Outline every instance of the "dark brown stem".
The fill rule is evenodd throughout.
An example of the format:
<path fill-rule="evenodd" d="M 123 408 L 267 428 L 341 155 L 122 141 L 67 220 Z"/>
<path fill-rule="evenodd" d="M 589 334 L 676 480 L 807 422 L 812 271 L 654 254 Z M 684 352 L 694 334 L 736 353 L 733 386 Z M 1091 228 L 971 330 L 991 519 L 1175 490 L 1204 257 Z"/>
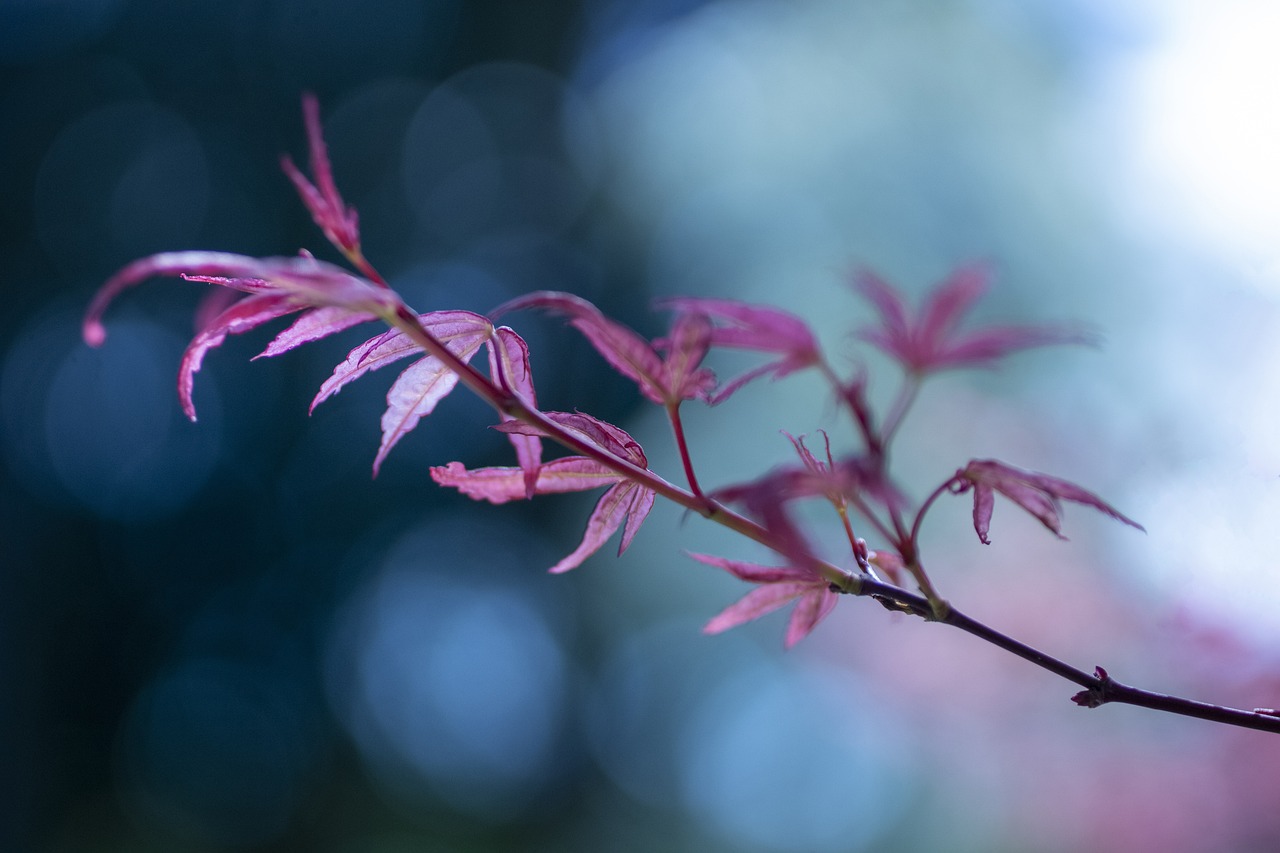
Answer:
<path fill-rule="evenodd" d="M 870 596 L 889 609 L 911 613 L 924 619 L 950 625 L 1034 664 L 1085 689 L 1071 697 L 1076 704 L 1090 708 L 1111 703 L 1126 704 L 1261 731 L 1280 733 L 1280 716 L 1262 710 L 1248 711 L 1167 695 L 1130 686 L 1114 680 L 1099 666 L 1094 674 L 1087 673 L 1004 634 L 952 608 L 938 618 L 927 599 L 889 584 L 866 578 L 860 583 L 860 589 L 849 594 Z"/>

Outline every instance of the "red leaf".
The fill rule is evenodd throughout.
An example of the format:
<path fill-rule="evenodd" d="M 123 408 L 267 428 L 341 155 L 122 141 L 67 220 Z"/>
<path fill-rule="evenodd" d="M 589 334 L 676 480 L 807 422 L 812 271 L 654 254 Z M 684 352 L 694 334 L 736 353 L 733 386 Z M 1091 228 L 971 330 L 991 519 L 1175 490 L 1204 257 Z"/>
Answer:
<path fill-rule="evenodd" d="M 474 500 L 485 500 L 494 504 L 502 504 L 512 500 L 525 498 L 524 471 L 517 467 L 492 467 L 467 470 L 460 462 L 451 462 L 447 466 L 430 468 L 430 475 L 437 484 L 457 489 Z M 551 494 L 584 491 L 619 482 L 622 477 L 595 460 L 579 456 L 559 458 L 541 465 L 535 487 L 535 494 Z"/>
<path fill-rule="evenodd" d="M 421 418 L 431 413 L 437 404 L 455 388 L 459 377 L 443 362 L 428 354 L 404 370 L 391 386 L 386 397 L 388 406 L 381 419 L 382 440 L 372 469 L 376 477 L 382 463 L 394 445 L 416 427 Z M 441 342 L 464 363 L 468 362 L 489 338 L 488 329 L 484 328 L 467 335 L 456 335 Z"/>
<path fill-rule="evenodd" d="M 288 154 L 281 157 L 281 166 L 295 187 L 314 220 L 331 243 L 346 254 L 358 253 L 360 241 L 356 208 L 345 204 L 335 185 L 322 132 L 318 102 L 314 95 L 306 94 L 303 98 L 302 105 L 309 146 L 311 172 L 316 180 L 314 185 L 299 171 Z"/>
<path fill-rule="evenodd" d="M 719 613 L 704 626 L 704 633 L 716 634 L 752 621 L 796 601 L 796 607 L 789 620 L 783 646 L 789 650 L 812 631 L 829 614 L 836 604 L 837 596 L 828 589 L 803 582 L 781 582 L 758 587 Z"/>
<path fill-rule="evenodd" d="M 1094 494 L 1070 482 L 1046 475 L 1023 470 L 996 460 L 972 460 L 964 470 L 957 471 L 954 492 L 961 493 L 974 489 L 974 527 L 981 541 L 989 544 L 988 532 L 994 504 L 994 495 L 998 492 L 1041 521 L 1043 525 L 1060 538 L 1060 499 L 1093 507 L 1111 517 L 1140 530 L 1145 530 L 1141 525 L 1125 516 Z"/>
<path fill-rule="evenodd" d="M 403 332 L 393 329 L 381 333 L 365 341 L 351 350 L 345 360 L 336 366 L 332 374 L 323 384 L 310 406 L 311 411 L 351 382 L 372 371 L 411 355 L 421 355 L 421 347 Z M 447 345 L 451 341 L 466 341 L 468 346 L 476 338 L 482 343 L 492 332 L 492 326 L 484 316 L 467 311 L 456 310 L 431 312 L 418 315 L 419 322 L 434 337 Z"/>
<path fill-rule="evenodd" d="M 620 555 L 628 548 L 653 506 L 656 496 L 652 490 L 637 486 L 627 511 L 627 518 L 620 541 L 618 553 Z"/>
<path fill-rule="evenodd" d="M 529 351 L 526 342 L 509 327 L 497 328 L 489 342 L 490 375 L 503 389 L 513 394 L 531 409 L 536 409 L 536 398 L 529 361 Z M 525 477 L 526 497 L 533 498 L 542 452 L 541 439 L 537 436 L 509 433 L 509 437 Z M 502 414 L 502 421 L 514 420 L 512 416 Z"/>
<path fill-rule="evenodd" d="M 661 301 L 659 306 L 673 308 L 681 316 L 705 316 L 719 322 L 712 330 L 710 344 L 714 346 L 778 354 L 782 357 L 736 378 L 720 389 L 709 402 L 716 404 L 726 399 L 749 381 L 769 373 L 776 379 L 822 361 L 816 339 L 806 323 L 793 315 L 778 309 L 731 300 L 680 297 Z"/>
<path fill-rule="evenodd" d="M 303 344 L 312 342 L 345 330 L 361 323 L 376 319 L 374 315 L 366 313 L 354 313 L 343 308 L 331 307 L 317 308 L 302 315 L 289 327 L 275 337 L 264 351 L 254 358 L 271 357 L 293 349 Z"/>
<path fill-rule="evenodd" d="M 252 329 L 266 322 L 299 310 L 297 303 L 289 295 L 273 294 L 258 294 L 237 301 L 208 323 L 206 327 L 195 336 L 185 350 L 180 363 L 178 383 L 178 391 L 182 408 L 187 417 L 193 422 L 197 419 L 192 397 L 195 373 L 200 370 L 205 352 L 221 345 L 229 334 L 238 334 Z"/>
<path fill-rule="evenodd" d="M 776 583 L 786 581 L 812 581 L 812 577 L 791 566 L 764 566 L 748 562 L 729 559 L 700 553 L 686 552 L 688 556 L 702 563 L 724 569 L 740 579 L 753 583 Z"/>
<path fill-rule="evenodd" d="M 789 649 L 809 635 L 817 626 L 834 608 L 839 596 L 828 587 L 824 586 L 812 589 L 798 601 L 789 620 L 784 642 L 784 648 Z"/>
<path fill-rule="evenodd" d="M 1088 338 L 1075 331 L 1047 326 L 990 326 L 966 333 L 958 330 L 961 321 L 985 292 L 990 275 L 990 268 L 980 263 L 958 268 L 929 294 L 913 318 L 901 293 L 873 272 L 864 269 L 855 274 L 854 286 L 870 302 L 880 315 L 880 325 L 863 331 L 863 338 L 895 359 L 909 371 L 919 374 L 954 368 L 988 366 L 1003 357 L 1019 350 L 1037 346 L 1086 342 Z"/>
<path fill-rule="evenodd" d="M 155 276 L 182 276 L 192 280 L 208 282 L 249 293 L 288 295 L 294 298 L 297 308 L 334 306 L 350 312 L 383 317 L 393 316 L 400 305 L 400 299 L 392 292 L 334 266 L 307 256 L 258 259 L 229 253 L 190 251 L 157 254 L 131 262 L 104 283 L 89 306 L 83 322 L 83 337 L 92 346 L 100 346 L 107 336 L 100 320 L 110 303 L 123 291 Z"/>
<path fill-rule="evenodd" d="M 572 294 L 553 291 L 538 291 L 505 303 L 489 314 L 492 318 L 511 311 L 534 308 L 568 316 L 570 324 L 581 332 L 608 363 L 625 376 L 636 382 L 642 394 L 653 401 L 663 405 L 667 396 L 663 381 L 664 369 L 662 359 L 648 341 L 631 329 L 608 318 L 590 302 Z"/>
<path fill-rule="evenodd" d="M 575 550 L 550 569 L 553 573 L 566 572 L 576 567 L 596 551 L 625 523 L 618 553 L 623 553 L 631 543 L 654 503 L 654 492 L 627 480 L 596 461 L 585 457 L 573 456 L 550 461 L 540 467 L 534 490 L 537 495 L 589 490 L 607 484 L 612 486 L 600 498 L 589 519 L 582 540 Z M 431 468 L 431 477 L 440 485 L 457 488 L 471 498 L 498 504 L 526 496 L 524 471 L 518 467 L 467 469 L 460 463 L 453 462 L 446 466 Z"/>
<path fill-rule="evenodd" d="M 652 492 L 632 482 L 620 482 L 605 492 L 590 516 L 583 538 L 578 547 L 549 570 L 552 573 L 563 573 L 575 568 L 602 546 L 624 521 L 628 522 L 630 536 L 624 536 L 618 553 L 624 551 L 652 504 Z"/>
<path fill-rule="evenodd" d="M 580 412 L 571 413 L 559 412 L 543 412 L 545 416 L 579 438 L 590 443 L 612 455 L 632 463 L 641 468 L 647 468 L 647 459 L 640 445 L 628 434 L 620 428 Z M 546 436 L 538 427 L 520 421 L 508 421 L 495 426 L 501 432 Z"/>
<path fill-rule="evenodd" d="M 668 404 L 687 399 L 698 399 L 707 400 L 716 382 L 714 374 L 708 370 L 699 367 L 709 349 L 713 333 L 710 320 L 703 315 L 683 315 L 676 318 L 667 337 L 655 342 L 655 347 L 667 351 L 663 364 L 662 387 Z"/>

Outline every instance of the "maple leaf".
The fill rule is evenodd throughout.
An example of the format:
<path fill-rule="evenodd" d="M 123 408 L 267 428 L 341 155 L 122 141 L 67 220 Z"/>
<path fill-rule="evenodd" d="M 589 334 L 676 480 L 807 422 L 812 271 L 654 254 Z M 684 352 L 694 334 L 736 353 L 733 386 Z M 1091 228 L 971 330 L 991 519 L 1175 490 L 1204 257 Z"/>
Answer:
<path fill-rule="evenodd" d="M 831 485 L 825 478 L 803 469 L 785 467 L 774 470 L 755 480 L 717 490 L 714 496 L 718 501 L 742 504 L 747 514 L 761 524 L 771 535 L 771 546 L 786 557 L 790 564 L 799 567 L 812 565 L 815 559 L 806 537 L 793 520 L 787 508 L 788 502 L 801 498 L 816 495 L 826 495 Z"/>
<path fill-rule="evenodd" d="M 318 100 L 310 93 L 303 95 L 302 106 L 309 147 L 311 171 L 315 180 L 314 184 L 305 177 L 287 154 L 281 156 L 281 166 L 293 184 L 314 220 L 331 243 L 349 257 L 357 257 L 361 254 L 357 210 L 345 204 L 333 180 L 331 167 L 322 133 Z"/>
<path fill-rule="evenodd" d="M 436 357 L 423 354 L 420 346 L 402 330 L 392 329 L 375 336 L 353 348 L 323 384 L 311 404 L 311 410 L 340 391 L 346 385 L 370 372 L 412 355 L 421 356 L 401 372 L 387 393 L 387 407 L 381 419 L 382 439 L 373 466 L 375 477 L 393 446 L 407 434 L 457 386 L 458 376 Z M 464 362 L 469 362 L 485 343 L 492 345 L 494 328 L 488 319 L 472 312 L 453 310 L 418 314 L 419 325 Z"/>
<path fill-rule="evenodd" d="M 776 308 L 726 299 L 678 297 L 659 301 L 659 307 L 674 309 L 679 316 L 690 317 L 702 316 L 718 322 L 711 331 L 710 342 L 712 346 L 777 354 L 781 357 L 737 377 L 719 389 L 709 401 L 713 405 L 723 402 L 745 384 L 761 376 L 770 375 L 776 379 L 821 362 L 821 354 L 815 337 L 807 324 L 798 317 Z"/>
<path fill-rule="evenodd" d="M 742 503 L 748 512 L 759 519 L 767 527 L 776 527 L 775 533 L 782 535 L 784 542 L 792 542 L 794 551 L 787 554 L 799 564 L 811 556 L 781 508 L 789 502 L 810 497 L 823 497 L 838 510 L 848 505 L 850 498 L 856 494 L 886 507 L 900 507 L 906 502 L 900 491 L 888 478 L 883 468 L 866 455 L 856 455 L 834 460 L 826 434 L 822 432 L 826 445 L 826 462 L 819 461 L 804 443 L 803 437 L 797 438 L 782 430 L 792 444 L 801 461 L 801 466 L 780 466 L 753 481 L 728 486 L 716 491 L 715 497 L 721 501 Z"/>
<path fill-rule="evenodd" d="M 223 343 L 227 335 L 246 332 L 271 320 L 302 311 L 309 311 L 274 340 L 262 355 L 274 355 L 369 320 L 394 317 L 401 304 L 398 296 L 388 289 L 307 255 L 290 258 L 257 259 L 232 253 L 190 251 L 157 254 L 131 262 L 103 284 L 87 309 L 81 331 L 87 344 L 100 347 L 107 335 L 101 320 L 108 306 L 121 292 L 155 276 L 172 276 L 219 285 L 248 295 L 237 299 L 210 319 L 205 319 L 180 361 L 178 388 L 183 410 L 191 420 L 197 419 L 191 394 L 195 377 L 207 352 Z"/>
<path fill-rule="evenodd" d="M 496 329 L 489 343 L 490 375 L 493 381 L 506 391 L 514 395 L 530 410 L 536 410 L 536 397 L 529 360 L 529 350 L 526 342 L 510 328 L 504 326 Z M 541 460 L 542 447 L 540 436 L 508 433 L 524 476 L 526 488 L 526 498 L 533 498 Z M 516 419 L 512 416 L 502 412 L 503 423 Z"/>
<path fill-rule="evenodd" d="M 576 567 L 596 551 L 622 526 L 623 531 L 618 551 L 619 555 L 627 549 L 652 507 L 655 497 L 653 491 L 627 479 L 598 461 L 584 456 L 569 456 L 540 464 L 534 484 L 533 494 L 551 494 L 590 490 L 605 485 L 611 486 L 601 497 L 589 518 L 583 538 L 577 548 L 549 569 L 553 573 L 563 573 Z M 528 496 L 526 471 L 519 467 L 496 467 L 467 469 L 458 461 L 430 469 L 431 478 L 440 485 L 455 488 L 472 499 L 498 504 Z M 620 428 L 581 413 L 546 412 L 546 416 L 577 436 L 642 468 L 647 468 L 647 460 L 639 444 Z M 507 421 L 496 427 L 504 432 L 528 435 L 545 435 L 539 428 L 518 421 Z"/>
<path fill-rule="evenodd" d="M 819 430 L 824 440 L 825 448 L 826 462 L 819 461 L 804 443 L 804 435 L 798 438 L 785 431 L 781 431 L 792 444 L 804 467 L 826 499 L 838 508 L 847 505 L 847 492 L 851 485 L 847 478 L 838 475 L 839 468 L 832 455 L 829 436 L 824 430 Z"/>
<path fill-rule="evenodd" d="M 830 582 L 810 568 L 786 566 L 772 567 L 703 554 L 687 552 L 690 557 L 703 563 L 721 568 L 741 579 L 759 586 L 711 619 L 702 629 L 708 634 L 716 634 L 756 619 L 796 601 L 796 606 L 789 619 L 783 645 L 789 649 L 812 632 L 834 607 L 839 595 L 832 590 Z"/>
<path fill-rule="evenodd" d="M 1087 342 L 1088 338 L 1070 330 L 1044 326 L 989 326 L 969 331 L 959 331 L 960 322 L 987 289 L 991 271 L 986 265 L 974 264 L 958 268 L 929 294 L 913 318 L 900 292 L 871 271 L 861 270 L 855 274 L 854 286 L 875 308 L 880 316 L 880 325 L 862 331 L 863 338 L 895 359 L 907 370 L 918 375 L 946 369 L 989 366 L 1001 358 L 1015 351 L 1037 346 Z"/>
<path fill-rule="evenodd" d="M 553 291 L 537 291 L 507 302 L 490 313 L 493 317 L 515 310 L 539 309 L 569 317 L 569 324 L 581 332 L 606 361 L 620 373 L 635 382 L 643 395 L 653 402 L 666 406 L 694 398 L 706 400 L 715 384 L 714 374 L 698 367 L 708 348 L 712 333 L 705 319 L 677 321 L 668 336 L 652 343 L 630 328 L 607 317 L 592 303 L 576 295 Z"/>
<path fill-rule="evenodd" d="M 700 366 L 710 348 L 713 334 L 710 320 L 702 315 L 685 315 L 675 319 L 667 336 L 653 341 L 654 349 L 665 354 L 662 365 L 660 384 L 665 393 L 665 402 L 669 404 L 687 399 L 707 399 L 716 382 L 714 373 Z"/>
<path fill-rule="evenodd" d="M 996 460 L 972 460 L 966 467 L 956 473 L 951 490 L 956 494 L 962 494 L 972 489 L 974 496 L 973 520 L 976 532 L 982 542 L 989 545 L 988 534 L 996 492 L 1002 494 L 1035 517 L 1059 538 L 1064 538 L 1060 532 L 1061 501 L 1065 500 L 1093 507 L 1111 517 L 1145 532 L 1141 525 L 1125 516 L 1094 494 L 1070 482 L 1051 476 L 1023 470 Z"/>

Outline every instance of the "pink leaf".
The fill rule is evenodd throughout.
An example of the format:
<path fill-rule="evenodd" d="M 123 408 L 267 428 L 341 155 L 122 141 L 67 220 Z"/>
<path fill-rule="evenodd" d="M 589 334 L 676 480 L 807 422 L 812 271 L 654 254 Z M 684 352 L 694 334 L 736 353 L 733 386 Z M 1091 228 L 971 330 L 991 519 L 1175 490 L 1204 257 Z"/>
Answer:
<path fill-rule="evenodd" d="M 712 333 L 711 345 L 786 355 L 791 370 L 817 363 L 820 359 L 820 352 L 815 337 L 806 323 L 794 315 L 776 308 L 732 300 L 688 297 L 679 297 L 660 301 L 659 306 L 673 309 L 682 314 L 703 314 L 721 322 Z"/>
<path fill-rule="evenodd" d="M 460 462 L 451 462 L 447 466 L 430 468 L 431 478 L 441 486 L 456 488 L 470 498 L 500 504 L 526 497 L 523 469 L 515 467 L 493 467 L 467 470 Z M 617 483 L 623 478 L 596 461 L 585 457 L 573 456 L 558 459 L 545 463 L 540 467 L 535 489 L 536 494 L 568 493 L 588 490 Z"/>
<path fill-rule="evenodd" d="M 625 479 L 594 460 L 576 456 L 556 459 L 541 466 L 535 488 L 536 495 L 587 490 L 608 484 L 612 486 L 600 499 L 590 517 L 581 543 L 574 551 L 549 570 L 559 574 L 576 567 L 597 550 L 626 521 L 618 553 L 623 553 L 630 544 L 654 503 L 654 492 Z M 460 463 L 453 462 L 446 466 L 431 468 L 431 477 L 440 485 L 457 488 L 471 498 L 499 504 L 525 496 L 524 472 L 518 467 L 467 469 Z"/>
<path fill-rule="evenodd" d="M 810 581 L 810 576 L 790 566 L 781 566 L 773 567 L 692 552 L 686 552 L 688 556 L 703 563 L 724 569 L 740 579 L 753 583 L 776 583 L 786 581 Z"/>
<path fill-rule="evenodd" d="M 741 579 L 760 585 L 714 618 L 704 627 L 704 632 L 714 634 L 755 619 L 798 599 L 798 603 L 790 618 L 784 644 L 789 649 L 810 633 L 835 605 L 837 597 L 831 590 L 827 581 L 811 569 L 791 566 L 771 567 L 695 553 L 688 555 L 701 562 L 725 569 Z"/>
<path fill-rule="evenodd" d="M 303 344 L 315 341 L 377 318 L 373 314 L 349 311 L 343 308 L 331 306 L 324 308 L 318 308 L 301 315 L 291 326 L 283 331 L 255 358 L 272 357 L 293 349 Z"/>
<path fill-rule="evenodd" d="M 637 500 L 639 493 L 649 491 L 632 482 L 620 482 L 605 492 L 590 516 L 582 541 L 576 549 L 550 569 L 550 573 L 563 573 L 575 568 L 601 547 L 631 513 L 640 512 L 647 513 L 651 500 L 647 504 Z M 629 543 L 629 538 L 625 538 L 620 553 Z M 644 519 L 642 514 L 635 527 Z"/>
<path fill-rule="evenodd" d="M 315 179 L 314 185 L 299 171 L 288 154 L 281 157 L 282 168 L 294 185 L 316 223 L 330 242 L 342 251 L 349 254 L 358 252 L 360 243 L 357 211 L 345 204 L 335 185 L 322 132 L 318 102 L 314 95 L 305 94 L 302 105 L 309 146 L 311 171 Z"/>
<path fill-rule="evenodd" d="M 200 299 L 193 317 L 193 331 L 199 333 L 205 329 L 224 311 L 237 301 L 243 298 L 247 298 L 245 293 L 231 288 L 219 288 L 208 289 Z"/>
<path fill-rule="evenodd" d="M 373 465 L 375 477 L 387 455 L 397 442 L 416 427 L 421 418 L 431 413 L 439 402 L 451 392 L 458 382 L 458 376 L 441 361 L 432 356 L 425 356 L 404 370 L 392 385 L 387 395 L 388 407 L 381 418 L 382 440 Z M 443 341 L 446 347 L 466 364 L 488 338 L 487 334 L 475 333 L 470 335 L 452 337 Z"/>
<path fill-rule="evenodd" d="M 1046 326 L 990 326 L 966 333 L 959 331 L 960 322 L 986 290 L 991 271 L 986 265 L 972 264 L 957 269 L 930 293 L 913 318 L 902 296 L 896 289 L 872 272 L 863 269 L 855 275 L 855 287 L 880 313 L 880 326 L 863 331 L 863 338 L 895 359 L 907 370 L 919 374 L 953 368 L 987 366 L 1016 351 L 1036 346 L 1087 342 L 1087 337 L 1075 331 Z"/>
<path fill-rule="evenodd" d="M 705 625 L 703 631 L 708 634 L 717 634 L 754 620 L 783 607 L 789 603 L 813 590 L 813 584 L 805 581 L 791 581 L 766 584 L 753 589 L 742 598 L 722 611 Z"/>
<path fill-rule="evenodd" d="M 647 517 L 655 501 L 656 496 L 652 490 L 641 487 L 637 487 L 634 491 L 633 496 L 627 509 L 627 520 L 620 541 L 618 553 L 620 556 L 630 546 L 631 542 Z"/>
<path fill-rule="evenodd" d="M 856 271 L 854 278 L 854 286 L 860 294 L 870 302 L 880 315 L 881 328 L 875 331 L 884 337 L 874 341 L 879 346 L 886 349 L 892 345 L 892 341 L 908 341 L 912 336 L 908 305 L 900 292 L 869 268 Z"/>
<path fill-rule="evenodd" d="M 608 318 L 590 302 L 572 294 L 553 291 L 538 291 L 505 303 L 489 314 L 494 317 L 514 310 L 539 309 L 567 316 L 571 325 L 582 333 L 607 362 L 626 377 L 636 382 L 642 394 L 652 401 L 662 404 L 666 401 L 667 393 L 662 380 L 664 372 L 662 360 L 648 341 L 631 329 Z"/>
<path fill-rule="evenodd" d="M 972 488 L 974 492 L 974 527 L 981 541 L 989 544 L 988 532 L 994 504 L 994 495 L 997 491 L 1038 519 L 1052 532 L 1060 537 L 1060 499 L 1093 507 L 1111 517 L 1140 530 L 1145 530 L 1141 525 L 1125 516 L 1094 494 L 1070 482 L 1046 475 L 1023 470 L 996 460 L 972 460 L 965 469 L 957 472 L 953 492 L 962 493 Z"/>
<path fill-rule="evenodd" d="M 239 300 L 209 322 L 207 326 L 195 336 L 184 352 L 179 368 L 178 391 L 184 413 L 193 421 L 197 419 L 192 397 L 195 373 L 200 370 L 205 352 L 223 344 L 228 334 L 238 334 L 252 329 L 266 322 L 299 310 L 300 306 L 289 295 L 271 294 L 259 294 Z"/>
<path fill-rule="evenodd" d="M 750 380 L 770 374 L 776 379 L 798 370 L 821 362 L 821 355 L 816 339 L 806 323 L 793 315 L 775 308 L 749 304 L 733 300 L 692 298 L 665 299 L 658 305 L 672 308 L 684 316 L 707 316 L 720 322 L 712 331 L 710 343 L 714 346 L 778 354 L 782 357 L 736 378 L 720 389 L 710 401 L 716 404 L 726 399 Z"/>
<path fill-rule="evenodd" d="M 523 339 L 508 327 L 499 327 L 489 342 L 490 375 L 503 389 L 513 394 L 530 409 L 536 409 L 536 396 L 532 380 L 528 346 Z M 537 435 L 508 434 L 525 477 L 526 497 L 533 498 L 542 452 L 541 440 Z M 515 420 L 512 416 L 503 414 L 502 421 Z"/>
<path fill-rule="evenodd" d="M 647 459 L 640 445 L 628 434 L 620 428 L 583 413 L 543 412 L 545 416 L 572 434 L 612 455 L 632 463 L 641 468 L 647 468 Z M 546 436 L 538 427 L 519 421 L 509 421 L 498 425 L 496 429 L 502 432 Z"/>
<path fill-rule="evenodd" d="M 799 600 L 789 620 L 783 646 L 788 650 L 810 634 L 817 626 L 834 608 L 839 596 L 827 588 L 813 588 Z"/>
<path fill-rule="evenodd" d="M 921 308 L 918 329 L 919 337 L 925 341 L 941 341 L 951 336 L 964 317 L 985 293 L 992 274 L 990 267 L 983 263 L 971 263 L 957 268 L 929 294 Z"/>
<path fill-rule="evenodd" d="M 770 532 L 773 540 L 772 546 L 786 557 L 792 566 L 803 570 L 813 564 L 814 556 L 805 536 L 793 520 L 787 506 L 791 501 L 823 492 L 813 490 L 812 473 L 794 469 L 779 469 L 751 482 L 718 490 L 715 497 L 725 502 L 741 502 L 749 514 Z"/>
<path fill-rule="evenodd" d="M 121 292 L 154 276 L 184 276 L 191 280 L 205 281 L 249 293 L 271 293 L 294 296 L 298 308 L 334 306 L 356 313 L 368 313 L 377 316 L 393 316 L 400 305 L 399 299 L 394 293 L 332 265 L 307 257 L 257 259 L 229 253 L 196 251 L 157 254 L 131 262 L 115 274 L 100 288 L 86 312 L 83 324 L 84 339 L 92 346 L 101 346 L 106 336 L 101 319 L 107 307 Z"/>
<path fill-rule="evenodd" d="M 414 354 L 421 354 L 421 348 L 410 338 L 398 329 L 379 333 L 351 350 L 346 358 L 334 368 L 332 375 L 322 384 L 310 406 L 311 412 L 321 403 L 338 393 L 344 387 L 367 373 Z"/>
<path fill-rule="evenodd" d="M 715 375 L 710 371 L 699 367 L 710 347 L 712 338 L 712 328 L 708 317 L 700 314 L 678 315 L 666 339 L 654 343 L 657 348 L 666 350 L 663 368 L 662 384 L 668 405 L 686 399 L 698 399 L 707 400 L 716 382 Z"/>
<path fill-rule="evenodd" d="M 335 367 L 333 374 L 323 384 L 311 404 L 311 410 L 338 392 L 349 383 L 372 371 L 409 356 L 422 353 L 421 347 L 400 330 L 387 330 L 352 349 L 344 361 Z M 492 326 L 485 317 L 471 312 L 458 310 L 432 312 L 418 315 L 421 325 L 437 339 L 445 343 L 463 341 L 462 347 L 469 346 L 474 339 L 477 347 L 492 333 Z"/>
<path fill-rule="evenodd" d="M 818 430 L 824 439 L 826 462 L 819 461 L 804 443 L 804 435 L 798 438 L 785 431 L 781 432 L 789 439 L 806 469 L 819 478 L 823 478 L 838 470 L 832 455 L 829 435 L 823 430 Z"/>

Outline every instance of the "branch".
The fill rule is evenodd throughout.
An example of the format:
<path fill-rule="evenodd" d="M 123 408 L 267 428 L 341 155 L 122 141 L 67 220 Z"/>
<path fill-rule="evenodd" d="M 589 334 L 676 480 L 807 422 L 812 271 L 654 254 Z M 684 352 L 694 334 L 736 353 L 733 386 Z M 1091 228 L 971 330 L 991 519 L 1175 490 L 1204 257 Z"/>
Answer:
<path fill-rule="evenodd" d="M 860 578 L 860 587 L 855 590 L 832 586 L 833 591 L 854 595 L 869 596 L 890 610 L 909 613 L 924 619 L 949 625 L 1009 652 L 1085 689 L 1072 697 L 1072 701 L 1083 707 L 1092 708 L 1111 703 L 1126 704 L 1261 731 L 1280 733 L 1280 713 L 1267 709 L 1241 710 L 1145 690 L 1115 681 L 1101 666 L 1091 675 L 994 629 L 952 607 L 942 616 L 936 617 L 928 600 L 892 585 L 869 578 Z"/>

